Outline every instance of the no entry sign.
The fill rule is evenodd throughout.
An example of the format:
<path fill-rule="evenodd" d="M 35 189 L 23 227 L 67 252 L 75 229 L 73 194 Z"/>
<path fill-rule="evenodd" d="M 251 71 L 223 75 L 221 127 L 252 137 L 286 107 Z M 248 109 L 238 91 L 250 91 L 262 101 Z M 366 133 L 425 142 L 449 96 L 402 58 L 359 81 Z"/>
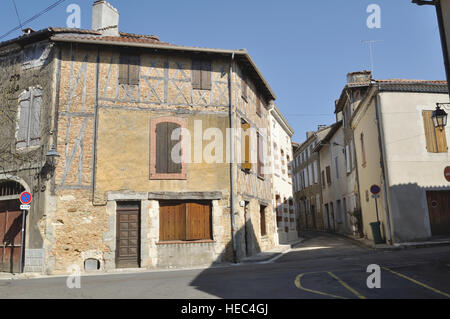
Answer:
<path fill-rule="evenodd" d="M 22 192 L 20 195 L 19 199 L 20 201 L 23 205 L 27 205 L 31 203 L 32 199 L 32 195 L 28 192 Z"/>
<path fill-rule="evenodd" d="M 450 166 L 448 167 L 446 167 L 444 173 L 445 177 L 448 182 L 450 182 Z"/>
<path fill-rule="evenodd" d="M 376 185 L 372 185 L 370 189 L 371 193 L 375 195 L 379 194 L 381 190 L 380 186 Z"/>

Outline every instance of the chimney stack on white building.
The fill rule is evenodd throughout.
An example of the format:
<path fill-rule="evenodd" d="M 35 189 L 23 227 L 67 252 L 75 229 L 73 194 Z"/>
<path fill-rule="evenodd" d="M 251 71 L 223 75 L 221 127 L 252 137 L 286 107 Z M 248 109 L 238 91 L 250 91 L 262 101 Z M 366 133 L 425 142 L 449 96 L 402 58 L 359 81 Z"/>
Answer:
<path fill-rule="evenodd" d="M 119 11 L 115 8 L 105 0 L 99 0 L 94 2 L 93 6 L 92 17 L 92 29 L 101 33 L 106 36 L 119 36 Z"/>

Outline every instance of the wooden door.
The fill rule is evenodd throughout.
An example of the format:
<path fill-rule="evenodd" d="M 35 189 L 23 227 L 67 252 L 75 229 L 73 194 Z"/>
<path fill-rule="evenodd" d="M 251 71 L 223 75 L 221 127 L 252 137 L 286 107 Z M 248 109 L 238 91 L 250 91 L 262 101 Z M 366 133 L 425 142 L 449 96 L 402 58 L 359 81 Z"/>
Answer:
<path fill-rule="evenodd" d="M 431 227 L 431 231 L 433 236 L 444 235 L 450 235 L 450 191 L 428 191 L 427 194 L 428 208 Z"/>
<path fill-rule="evenodd" d="M 19 269 L 21 246 L 22 211 L 20 211 L 20 205 L 18 200 L 12 200 L 10 201 L 0 201 L 0 271 L 7 272 L 19 272 Z"/>
<path fill-rule="evenodd" d="M 116 268 L 136 268 L 140 267 L 140 215 L 139 204 L 118 204 L 117 213 L 116 260 Z"/>

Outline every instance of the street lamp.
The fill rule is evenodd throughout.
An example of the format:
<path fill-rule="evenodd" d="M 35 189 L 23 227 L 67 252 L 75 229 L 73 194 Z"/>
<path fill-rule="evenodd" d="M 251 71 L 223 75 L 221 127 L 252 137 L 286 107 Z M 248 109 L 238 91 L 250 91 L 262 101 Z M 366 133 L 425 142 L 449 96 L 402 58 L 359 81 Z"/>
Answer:
<path fill-rule="evenodd" d="M 441 106 L 446 105 L 450 105 L 450 104 L 437 103 L 436 109 L 432 114 L 432 118 L 434 125 L 435 128 L 439 128 L 441 131 L 446 127 L 447 123 L 447 115 L 448 115 L 442 108 L 441 110 Z"/>
<path fill-rule="evenodd" d="M 55 146 L 51 146 L 53 147 L 46 153 L 46 165 L 50 166 L 53 170 L 56 166 L 56 159 L 61 156 L 60 155 L 56 150 Z"/>

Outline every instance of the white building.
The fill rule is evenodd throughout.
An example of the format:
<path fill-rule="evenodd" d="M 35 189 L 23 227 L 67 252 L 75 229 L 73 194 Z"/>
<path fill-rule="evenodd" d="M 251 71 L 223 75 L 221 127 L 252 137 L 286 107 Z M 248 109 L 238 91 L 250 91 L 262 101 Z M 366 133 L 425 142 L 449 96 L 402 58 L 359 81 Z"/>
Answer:
<path fill-rule="evenodd" d="M 441 235 L 450 236 L 450 182 L 446 180 L 444 171 L 450 164 L 450 156 L 447 143 L 450 139 L 450 128 L 439 129 L 434 127 L 431 117 L 437 103 L 449 103 L 447 82 L 439 81 L 386 80 L 383 81 L 373 81 L 367 93 L 353 116 L 351 123 L 354 133 L 364 234 L 369 238 L 373 238 L 369 224 L 379 219 L 383 238 L 394 243 L 428 239 L 433 236 Z M 370 193 L 370 189 L 373 184 L 381 187 L 380 197 L 375 202 Z M 443 105 L 447 112 L 450 113 L 449 105 Z M 376 206 L 378 206 L 378 218 Z"/>
<path fill-rule="evenodd" d="M 271 129 L 272 143 L 271 148 L 273 180 L 273 206 L 276 211 L 276 222 L 278 230 L 279 243 L 282 244 L 294 241 L 298 238 L 296 215 L 293 200 L 293 196 L 291 163 L 293 155 L 291 139 L 294 133 L 292 129 L 277 107 L 275 106 L 270 110 L 271 118 Z"/>

